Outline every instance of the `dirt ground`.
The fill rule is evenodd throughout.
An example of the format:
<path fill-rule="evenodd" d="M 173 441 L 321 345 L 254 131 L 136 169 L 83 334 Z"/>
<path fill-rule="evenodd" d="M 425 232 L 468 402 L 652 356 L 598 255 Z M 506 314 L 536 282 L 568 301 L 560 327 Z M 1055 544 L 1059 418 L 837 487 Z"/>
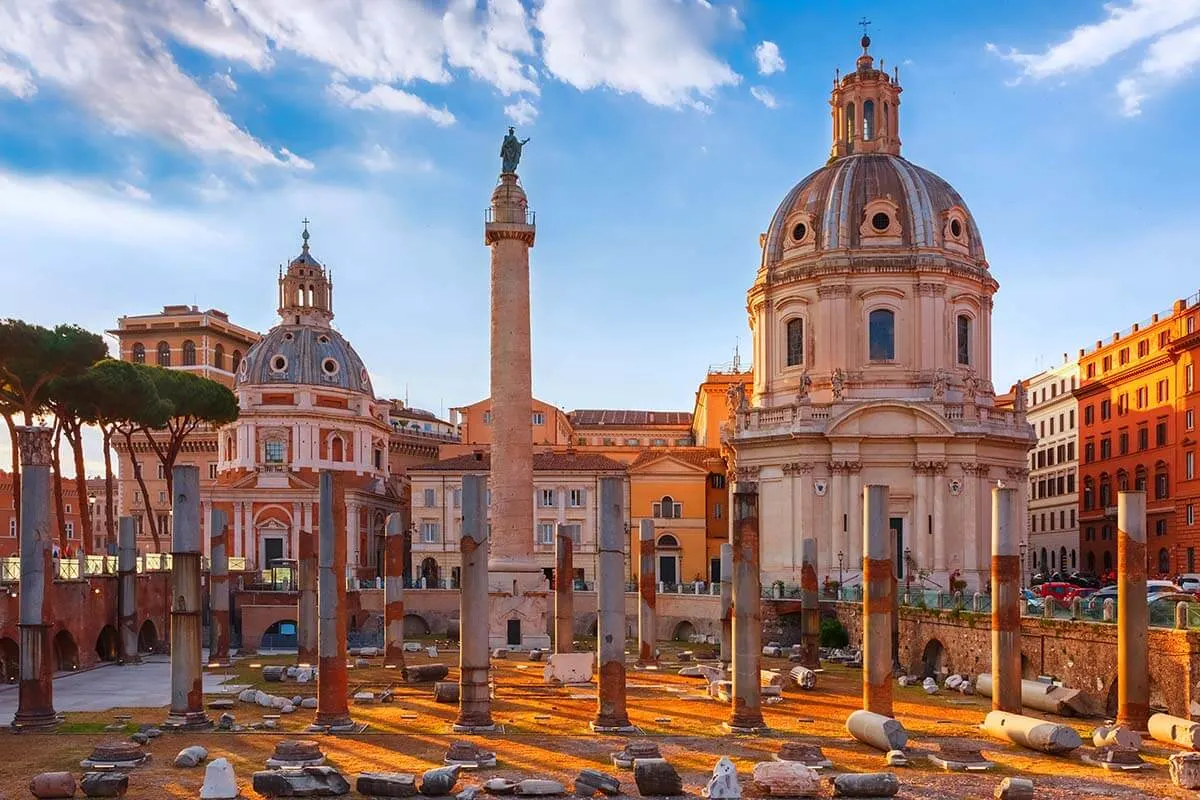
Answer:
<path fill-rule="evenodd" d="M 862 672 L 832 665 L 818 676 L 818 688 L 807 692 L 789 687 L 780 703 L 763 707 L 770 734 L 759 736 L 729 736 L 721 728 L 729 707 L 705 696 L 702 680 L 678 676 L 677 648 L 668 648 L 660 669 L 628 668 L 628 715 L 644 737 L 654 740 L 683 777 L 686 791 L 698 795 L 719 756 L 728 755 L 737 765 L 746 796 L 758 794 L 749 778 L 756 761 L 769 760 L 785 740 L 818 743 L 835 766 L 826 773 L 885 771 L 884 755 L 853 741 L 844 730 L 844 718 L 860 705 Z M 909 731 L 913 765 L 894 769 L 902 783 L 899 798 L 991 798 L 996 785 L 1007 775 L 1033 778 L 1039 800 L 1094 798 L 1183 798 L 1195 795 L 1171 785 L 1165 764 L 1173 749 L 1149 742 L 1143 755 L 1150 769 L 1116 775 L 1080 761 L 1090 746 L 1065 757 L 1044 756 L 983 737 L 976 727 L 990 708 L 989 700 L 946 692 L 930 697 L 920 688 L 895 686 L 895 714 Z M 477 738 L 480 745 L 497 753 L 498 767 L 462 775 L 458 788 L 494 777 L 550 777 L 570 787 L 577 772 L 586 766 L 614 773 L 627 793 L 637 796 L 631 772 L 614 768 L 608 758 L 628 737 L 591 734 L 587 726 L 596 711 L 595 687 L 544 687 L 541 665 L 515 653 L 492 664 L 496 691 L 492 714 L 501 731 Z M 432 684 L 405 685 L 375 657 L 368 668 L 350 670 L 350 691 L 396 689 L 393 703 L 350 706 L 353 719 L 368 726 L 364 734 L 304 736 L 318 740 L 330 763 L 351 781 L 362 771 L 421 772 L 440 763 L 449 742 L 463 737 L 450 731 L 457 707 L 433 702 Z M 280 739 L 301 734 L 315 712 L 302 709 L 281 718 L 279 731 L 168 733 L 150 742 L 151 763 L 130 773 L 129 799 L 198 798 L 204 769 L 175 769 L 171 763 L 178 750 L 194 743 L 207 747 L 211 758 L 226 757 L 234 764 L 245 798 L 260 798 L 250 788 L 252 772 L 260 770 Z M 57 733 L 12 735 L 1 740 L 0 798 L 26 797 L 28 779 L 41 771 L 68 770 L 81 775 L 79 764 L 98 741 L 126 737 L 142 723 L 162 723 L 167 709 L 119 709 L 102 714 L 71 713 Z M 945 773 L 919 756 L 932 745 L 948 739 L 974 738 L 997 767 L 985 773 Z M 251 685 L 273 694 L 312 696 L 314 684 L 264 683 L 258 665 L 292 663 L 287 657 L 241 659 L 234 668 L 231 684 Z M 449 680 L 457 680 L 457 651 L 443 649 L 437 658 L 409 653 L 409 663 L 441 662 L 451 667 Z M 233 712 L 240 726 L 261 722 L 264 709 L 238 702 Z M 1099 720 L 1057 719 L 1078 729 L 1086 744 Z M 103 731 L 120 712 L 133 715 L 126 734 Z M 791 667 L 786 661 L 764 658 L 764 669 Z"/>

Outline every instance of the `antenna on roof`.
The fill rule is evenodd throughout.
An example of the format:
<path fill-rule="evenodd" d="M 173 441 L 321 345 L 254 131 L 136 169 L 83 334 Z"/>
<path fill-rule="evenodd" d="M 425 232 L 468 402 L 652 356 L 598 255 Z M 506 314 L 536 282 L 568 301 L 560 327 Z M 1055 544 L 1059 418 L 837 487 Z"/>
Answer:
<path fill-rule="evenodd" d="M 735 345 L 732 366 L 733 372 L 736 373 L 740 372 L 740 363 L 741 363 L 739 350 L 740 342 L 740 337 L 735 337 Z"/>

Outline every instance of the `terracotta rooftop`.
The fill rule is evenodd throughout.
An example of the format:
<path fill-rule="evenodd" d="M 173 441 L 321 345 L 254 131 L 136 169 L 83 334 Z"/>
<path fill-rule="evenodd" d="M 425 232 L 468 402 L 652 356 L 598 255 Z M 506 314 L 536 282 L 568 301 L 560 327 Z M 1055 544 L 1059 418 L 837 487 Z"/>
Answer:
<path fill-rule="evenodd" d="M 682 447 L 678 448 L 667 448 L 649 449 L 642 451 L 634 461 L 629 465 L 630 469 L 646 464 L 663 457 L 670 457 L 701 467 L 707 468 L 706 461 L 721 458 L 719 449 L 698 447 Z"/>
<path fill-rule="evenodd" d="M 691 412 L 597 409 L 580 409 L 568 413 L 573 426 L 597 426 L 604 425 L 621 426 L 666 425 L 691 426 L 692 418 Z"/>
<path fill-rule="evenodd" d="M 603 454 L 572 452 L 536 452 L 533 457 L 533 466 L 535 471 L 550 471 L 625 472 L 625 466 Z M 471 453 L 435 462 L 407 467 L 409 472 L 420 471 L 482 472 L 490 470 L 490 453 L 482 451 Z"/>

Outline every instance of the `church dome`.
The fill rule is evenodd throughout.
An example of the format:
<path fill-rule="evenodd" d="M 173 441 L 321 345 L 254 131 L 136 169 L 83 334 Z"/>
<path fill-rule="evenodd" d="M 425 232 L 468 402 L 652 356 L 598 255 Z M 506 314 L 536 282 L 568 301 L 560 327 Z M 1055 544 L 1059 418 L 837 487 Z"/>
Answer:
<path fill-rule="evenodd" d="M 250 349 L 242 361 L 236 377 L 237 388 L 252 385 L 306 385 L 342 389 L 374 396 L 368 373 L 360 357 L 346 339 L 333 328 L 283 324 L 276 327 Z"/>
<path fill-rule="evenodd" d="M 979 229 L 959 193 L 941 177 L 895 154 L 878 152 L 853 154 L 840 157 L 803 179 L 790 190 L 775 212 L 765 237 L 763 266 L 770 268 L 794 255 L 827 253 L 840 250 L 897 247 L 948 252 L 987 267 Z"/>

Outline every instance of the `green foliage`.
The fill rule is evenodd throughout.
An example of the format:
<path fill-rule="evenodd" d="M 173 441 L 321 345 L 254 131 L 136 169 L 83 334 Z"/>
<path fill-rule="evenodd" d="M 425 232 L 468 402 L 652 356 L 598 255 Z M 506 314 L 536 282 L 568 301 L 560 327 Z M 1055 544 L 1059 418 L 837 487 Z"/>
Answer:
<path fill-rule="evenodd" d="M 840 621 L 835 618 L 830 618 L 821 620 L 820 633 L 820 646 L 828 648 L 845 648 L 849 643 L 849 637 L 848 633 Z"/>
<path fill-rule="evenodd" d="M 49 398 L 49 384 L 56 378 L 80 375 L 96 362 L 106 356 L 107 348 L 101 337 L 74 325 L 59 325 L 52 329 L 8 318 L 0 323 L 0 405 L 5 413 L 22 413 L 27 424 L 31 424 L 33 416 L 45 409 Z"/>
<path fill-rule="evenodd" d="M 188 433 L 201 421 L 218 426 L 237 420 L 238 412 L 237 400 L 231 390 L 221 384 L 186 371 L 169 369 L 153 366 L 141 366 L 144 373 L 153 384 L 159 397 L 170 405 L 169 418 L 165 425 L 174 434 L 179 432 Z"/>
<path fill-rule="evenodd" d="M 114 426 L 122 424 L 138 427 L 160 428 L 166 425 L 172 409 L 172 405 L 160 397 L 154 383 L 146 373 L 147 367 L 113 359 L 105 359 L 96 363 L 79 379 L 78 389 L 90 400 L 92 419 L 103 429 L 111 430 Z"/>

